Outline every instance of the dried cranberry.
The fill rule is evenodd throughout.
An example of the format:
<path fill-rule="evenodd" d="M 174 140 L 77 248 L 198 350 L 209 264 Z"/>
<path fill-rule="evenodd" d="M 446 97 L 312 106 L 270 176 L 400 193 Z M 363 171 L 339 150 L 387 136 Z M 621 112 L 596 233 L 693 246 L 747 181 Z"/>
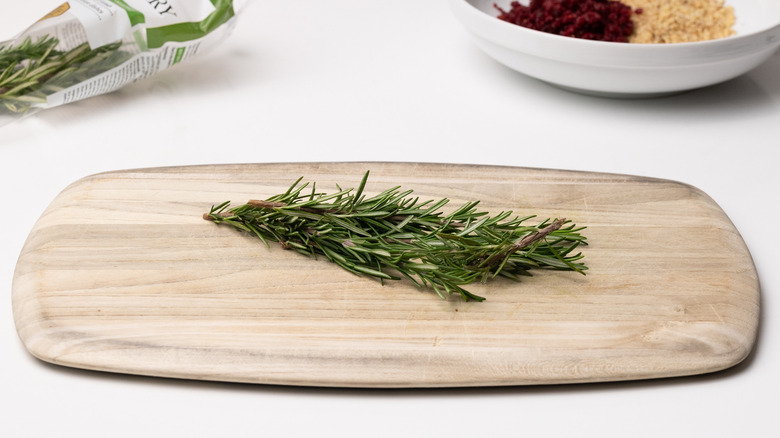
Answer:
<path fill-rule="evenodd" d="M 498 18 L 505 21 L 528 28 L 554 34 L 584 39 L 618 42 L 628 42 L 628 38 L 633 31 L 633 23 L 631 19 L 632 11 L 630 7 L 618 1 L 604 0 L 532 0 L 528 6 L 523 6 L 517 1 L 511 2 L 509 12 L 494 4 L 495 8 L 500 12 Z"/>

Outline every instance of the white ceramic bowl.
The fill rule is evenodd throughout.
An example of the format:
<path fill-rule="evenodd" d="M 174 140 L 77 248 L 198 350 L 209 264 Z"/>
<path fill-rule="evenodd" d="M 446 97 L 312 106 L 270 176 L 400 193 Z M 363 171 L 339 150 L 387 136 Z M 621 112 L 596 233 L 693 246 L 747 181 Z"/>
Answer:
<path fill-rule="evenodd" d="M 533 30 L 499 20 L 494 3 L 508 11 L 511 0 L 449 0 L 455 15 L 472 34 L 478 46 L 496 60 L 517 71 L 561 87 L 584 93 L 619 97 L 649 96 L 674 93 L 715 84 L 740 76 L 766 61 L 780 47 L 780 0 L 726 0 L 734 9 L 736 20 L 733 36 L 716 40 L 688 43 L 660 44 L 631 44 L 586 40 L 560 36 Z"/>

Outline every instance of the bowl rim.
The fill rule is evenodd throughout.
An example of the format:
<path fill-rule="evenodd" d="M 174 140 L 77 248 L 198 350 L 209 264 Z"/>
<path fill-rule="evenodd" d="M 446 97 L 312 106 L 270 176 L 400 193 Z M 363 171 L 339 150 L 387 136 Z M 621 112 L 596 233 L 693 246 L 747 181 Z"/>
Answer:
<path fill-rule="evenodd" d="M 634 44 L 581 39 L 553 34 L 527 28 L 501 20 L 483 11 L 473 4 L 475 0 L 449 0 L 454 12 L 472 33 L 481 38 L 509 49 L 536 55 L 540 57 L 581 64 L 600 65 L 604 66 L 608 65 L 639 68 L 679 66 L 682 59 L 685 64 L 697 64 L 712 63 L 747 56 L 768 50 L 780 45 L 780 23 L 760 30 L 713 40 L 662 44 Z"/>

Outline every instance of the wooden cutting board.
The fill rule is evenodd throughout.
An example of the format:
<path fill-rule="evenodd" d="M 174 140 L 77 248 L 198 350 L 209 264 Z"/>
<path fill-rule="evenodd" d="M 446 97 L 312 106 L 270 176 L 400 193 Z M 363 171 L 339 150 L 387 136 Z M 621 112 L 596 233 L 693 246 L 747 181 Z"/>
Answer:
<path fill-rule="evenodd" d="M 36 223 L 20 255 L 13 282 L 13 308 L 19 336 L 32 354 L 45 361 L 70 367 L 166 377 L 275 384 L 360 387 L 431 387 L 539 384 L 628 380 L 699 374 L 725 369 L 742 361 L 753 348 L 758 325 L 759 289 L 757 274 L 745 244 L 728 217 L 707 195 L 692 186 L 665 180 L 609 174 L 488 166 L 370 163 L 222 165 L 131 170 L 91 175 L 65 188 Z M 236 204 L 284 192 L 299 176 L 316 183 L 321 191 L 357 186 L 365 170 L 370 170 L 368 195 L 399 184 L 425 199 L 448 197 L 452 209 L 469 200 L 482 200 L 481 207 L 493 213 L 512 209 L 517 215 L 537 214 L 540 218 L 565 217 L 586 228 L 589 246 L 583 248 L 589 274 L 544 271 L 522 281 L 499 280 L 469 287 L 487 301 L 466 303 L 455 297 L 446 301 L 403 280 L 384 284 L 351 274 L 324 260 L 317 261 L 201 219 L 211 206 L 230 199 Z"/>

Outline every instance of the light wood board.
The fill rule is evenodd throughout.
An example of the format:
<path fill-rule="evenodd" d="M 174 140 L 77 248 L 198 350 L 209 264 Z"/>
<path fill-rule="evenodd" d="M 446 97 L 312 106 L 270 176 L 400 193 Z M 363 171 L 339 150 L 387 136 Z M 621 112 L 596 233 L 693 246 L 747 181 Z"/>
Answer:
<path fill-rule="evenodd" d="M 56 198 L 35 225 L 19 258 L 13 282 L 13 311 L 20 338 L 31 353 L 44 361 L 71 367 L 165 377 L 274 384 L 359 387 L 431 387 L 540 384 L 628 380 L 700 374 L 729 368 L 747 357 L 755 342 L 759 311 L 759 280 L 748 250 L 731 221 L 712 199 L 695 187 L 671 181 L 619 175 L 504 167 L 395 163 L 302 163 L 286 164 L 196 166 L 120 171 L 89 176 L 70 185 Z M 488 299 L 482 303 L 445 300 L 406 281 L 380 283 L 345 272 L 334 264 L 263 244 L 256 238 L 201 219 L 210 206 L 228 200 L 238 204 L 284 192 L 299 176 L 316 183 L 321 191 L 357 186 L 365 170 L 370 170 L 368 195 L 399 184 L 425 199 L 448 197 L 452 210 L 468 200 L 481 200 L 481 208 L 494 213 L 505 210 L 546 218 L 565 217 L 586 228 L 589 245 L 583 248 L 589 274 L 544 271 L 522 281 L 499 280 L 469 287 Z"/>

